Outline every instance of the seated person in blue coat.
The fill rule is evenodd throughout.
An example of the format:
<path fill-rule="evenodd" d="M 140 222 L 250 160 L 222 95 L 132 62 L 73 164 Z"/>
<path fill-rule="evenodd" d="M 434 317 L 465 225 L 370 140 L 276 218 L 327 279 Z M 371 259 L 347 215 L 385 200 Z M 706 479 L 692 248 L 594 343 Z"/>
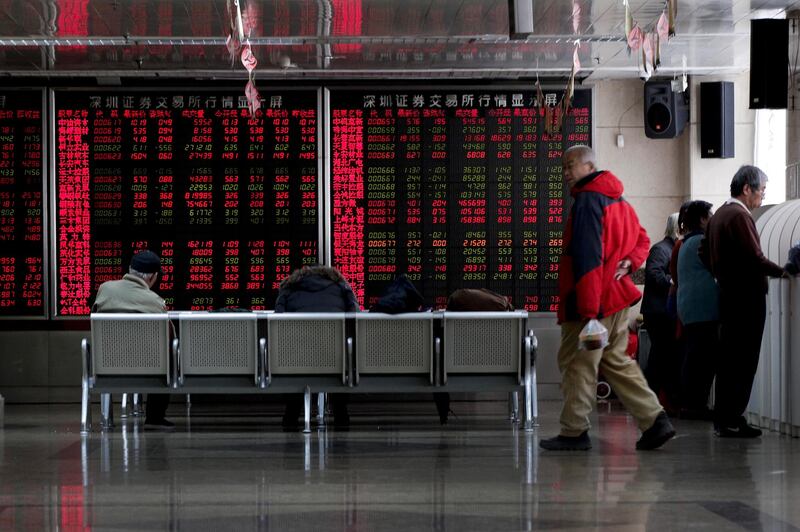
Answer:
<path fill-rule="evenodd" d="M 303 266 L 293 272 L 281 282 L 275 308 L 275 313 L 290 312 L 355 312 L 360 310 L 358 302 L 349 284 L 337 269 L 323 265 Z M 303 404 L 302 395 L 291 397 L 287 403 L 282 422 L 283 427 L 291 429 L 299 427 L 298 420 Z M 334 417 L 334 426 L 345 426 L 349 424 L 349 415 L 347 409 L 347 396 L 343 394 L 330 396 Z"/>

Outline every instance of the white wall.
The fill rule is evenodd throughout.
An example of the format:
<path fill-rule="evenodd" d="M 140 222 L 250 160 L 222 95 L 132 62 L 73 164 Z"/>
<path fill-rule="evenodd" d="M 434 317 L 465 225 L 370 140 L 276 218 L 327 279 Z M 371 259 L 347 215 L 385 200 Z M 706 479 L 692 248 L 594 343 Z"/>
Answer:
<path fill-rule="evenodd" d="M 599 168 L 612 170 L 625 184 L 625 196 L 635 208 L 653 243 L 661 239 L 667 216 L 678 209 L 683 202 L 689 199 L 704 199 L 717 207 L 728 198 L 730 181 L 738 168 L 744 164 L 753 164 L 754 123 L 755 113 L 748 108 L 749 73 L 739 75 L 695 77 L 690 79 L 690 122 L 681 135 L 674 139 L 649 139 L 644 134 L 643 82 L 638 79 L 601 81 L 595 84 L 594 116 L 595 130 L 594 146 L 597 152 Z M 734 81 L 735 108 L 734 113 L 735 158 L 727 159 L 704 159 L 700 158 L 699 84 L 704 81 Z M 616 142 L 619 132 L 624 135 L 624 148 L 618 148 Z"/>
<path fill-rule="evenodd" d="M 623 181 L 625 188 L 625 197 L 634 207 L 652 242 L 662 239 L 667 216 L 678 209 L 688 196 L 689 184 L 689 141 L 688 128 L 676 139 L 649 139 L 644 135 L 643 82 L 638 79 L 620 81 L 602 81 L 595 85 L 594 117 L 595 131 L 594 147 L 597 153 L 599 168 L 610 170 Z M 617 136 L 621 132 L 624 138 L 624 148 L 617 148 Z"/>

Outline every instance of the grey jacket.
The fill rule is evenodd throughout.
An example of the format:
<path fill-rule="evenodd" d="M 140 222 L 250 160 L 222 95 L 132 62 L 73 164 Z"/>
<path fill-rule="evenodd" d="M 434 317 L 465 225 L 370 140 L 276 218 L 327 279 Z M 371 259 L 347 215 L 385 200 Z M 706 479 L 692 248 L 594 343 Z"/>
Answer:
<path fill-rule="evenodd" d="M 136 275 L 126 274 L 122 279 L 103 283 L 99 288 L 95 302 L 92 308 L 92 312 L 108 313 L 119 312 L 146 313 L 166 313 L 165 301 L 149 288 L 146 282 Z"/>

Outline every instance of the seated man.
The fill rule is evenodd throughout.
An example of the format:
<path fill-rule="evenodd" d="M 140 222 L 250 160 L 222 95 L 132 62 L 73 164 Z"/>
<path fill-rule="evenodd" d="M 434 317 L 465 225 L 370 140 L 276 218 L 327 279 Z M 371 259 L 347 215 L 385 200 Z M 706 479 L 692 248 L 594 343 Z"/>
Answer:
<path fill-rule="evenodd" d="M 281 282 L 279 293 L 275 306 L 275 313 L 288 312 L 355 312 L 361 309 L 350 286 L 339 271 L 332 267 L 321 265 L 313 265 L 296 270 Z M 292 429 L 298 427 L 298 420 L 303 402 L 302 395 L 290 398 L 287 403 L 282 423 L 284 428 Z M 347 411 L 347 395 L 338 394 L 330 397 L 334 415 L 334 426 L 345 426 L 349 424 L 349 415 Z"/>
<path fill-rule="evenodd" d="M 147 249 L 135 254 L 130 262 L 129 271 L 122 279 L 103 283 L 99 288 L 92 311 L 96 313 L 166 313 L 165 301 L 150 289 L 155 285 L 160 269 L 160 257 Z M 165 419 L 165 415 L 169 402 L 169 394 L 148 394 L 146 404 L 145 427 L 150 428 L 170 429 L 175 427 L 173 423 Z"/>

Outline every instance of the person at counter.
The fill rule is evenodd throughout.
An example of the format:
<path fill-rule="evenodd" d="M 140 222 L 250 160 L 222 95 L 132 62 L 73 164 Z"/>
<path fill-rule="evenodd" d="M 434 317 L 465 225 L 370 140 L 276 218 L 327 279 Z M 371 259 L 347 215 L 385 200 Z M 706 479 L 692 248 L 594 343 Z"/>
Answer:
<path fill-rule="evenodd" d="M 128 273 L 119 280 L 107 281 L 100 286 L 92 309 L 93 313 L 166 313 L 165 301 L 151 289 L 156 284 L 161 268 L 160 257 L 150 250 L 144 250 L 136 253 L 131 260 Z M 168 421 L 165 417 L 169 402 L 169 394 L 148 394 L 146 399 L 145 428 L 170 429 L 174 428 L 174 423 Z"/>
<path fill-rule="evenodd" d="M 645 282 L 641 308 L 645 327 L 651 340 L 651 345 L 645 375 L 649 386 L 658 395 L 663 393 L 663 405 L 677 405 L 677 393 L 679 381 L 681 358 L 676 340 L 676 320 L 672 309 L 668 309 L 668 300 L 673 283 L 669 270 L 671 254 L 679 238 L 678 227 L 679 212 L 668 215 L 663 239 L 652 246 L 647 257 L 645 269 Z"/>
<path fill-rule="evenodd" d="M 591 448 L 589 415 L 595 402 L 597 377 L 599 369 L 637 423 L 643 434 L 636 444 L 637 450 L 657 449 L 675 435 L 675 431 L 656 396 L 648 386 L 638 364 L 625 354 L 628 338 L 628 308 L 642 297 L 628 275 L 643 263 L 648 252 L 649 240 L 632 207 L 622 196 L 623 188 L 621 181 L 609 171 L 597 171 L 595 153 L 590 147 L 579 145 L 565 150 L 562 161 L 564 180 L 574 200 L 565 229 L 564 247 L 560 264 L 558 320 L 561 326 L 561 343 L 558 355 L 558 363 L 562 378 L 561 388 L 564 399 L 560 420 L 560 435 L 539 441 L 540 447 L 549 450 L 587 450 Z M 608 331 L 608 346 L 590 350 L 579 350 L 579 334 L 591 319 L 599 320 Z"/>
<path fill-rule="evenodd" d="M 720 346 L 716 369 L 714 425 L 716 435 L 720 437 L 753 438 L 761 436 L 761 430 L 748 424 L 743 414 L 748 404 L 758 363 L 766 313 L 767 276 L 773 277 L 790 276 L 789 272 L 765 257 L 761 248 L 760 240 L 751 211 L 761 206 L 768 178 L 759 167 L 744 165 L 735 173 L 730 185 L 731 197 L 713 215 L 707 225 L 705 238 L 700 248 L 701 257 L 717 281 L 720 289 Z"/>

